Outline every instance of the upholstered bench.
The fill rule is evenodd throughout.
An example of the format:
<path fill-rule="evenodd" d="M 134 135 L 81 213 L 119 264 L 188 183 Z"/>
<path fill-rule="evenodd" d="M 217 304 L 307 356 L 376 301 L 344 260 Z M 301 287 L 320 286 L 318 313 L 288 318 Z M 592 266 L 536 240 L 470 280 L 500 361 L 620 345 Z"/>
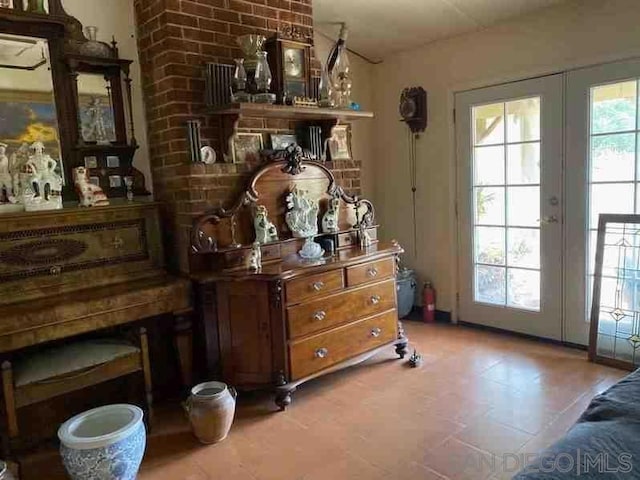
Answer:
<path fill-rule="evenodd" d="M 57 347 L 47 348 L 18 359 L 13 363 L 7 361 L 2 364 L 2 378 L 9 439 L 19 436 L 19 430 L 16 410 L 42 401 L 137 372 L 143 372 L 149 425 L 152 418 L 152 390 L 146 330 L 142 327 L 139 331 L 139 347 L 117 339 L 91 340 L 76 341 Z"/>

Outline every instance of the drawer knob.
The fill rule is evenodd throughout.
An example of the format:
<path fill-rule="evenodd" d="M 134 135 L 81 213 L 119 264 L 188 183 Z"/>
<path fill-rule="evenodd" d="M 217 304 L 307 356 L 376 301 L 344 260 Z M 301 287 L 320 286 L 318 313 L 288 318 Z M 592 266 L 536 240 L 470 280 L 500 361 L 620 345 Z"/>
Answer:
<path fill-rule="evenodd" d="M 374 278 L 377 277 L 378 273 L 379 273 L 377 269 L 374 267 L 372 267 L 368 269 L 367 273 L 370 278 Z"/>
<path fill-rule="evenodd" d="M 324 282 L 320 281 L 316 281 L 318 282 L 314 282 L 312 285 L 313 290 L 317 292 L 321 291 L 325 286 Z"/>
<path fill-rule="evenodd" d="M 380 303 L 381 299 L 382 298 L 378 295 L 373 295 L 371 298 L 371 303 L 374 305 L 376 305 Z"/>
<path fill-rule="evenodd" d="M 326 312 L 324 311 L 318 311 L 313 314 L 313 319 L 317 321 L 323 321 L 326 317 Z"/>
<path fill-rule="evenodd" d="M 112 242 L 112 246 L 117 250 L 122 248 L 124 245 L 124 241 L 121 237 L 117 236 L 116 236 Z"/>
<path fill-rule="evenodd" d="M 377 338 L 381 335 L 382 331 L 380 328 L 375 328 L 371 330 L 371 336 L 375 338 Z"/>
<path fill-rule="evenodd" d="M 49 271 L 50 275 L 55 276 L 57 276 L 61 274 L 62 270 L 63 269 L 59 266 L 52 266 Z"/>
<path fill-rule="evenodd" d="M 320 348 L 315 351 L 315 357 L 321 359 L 325 358 L 328 356 L 328 352 L 329 353 L 327 348 Z"/>

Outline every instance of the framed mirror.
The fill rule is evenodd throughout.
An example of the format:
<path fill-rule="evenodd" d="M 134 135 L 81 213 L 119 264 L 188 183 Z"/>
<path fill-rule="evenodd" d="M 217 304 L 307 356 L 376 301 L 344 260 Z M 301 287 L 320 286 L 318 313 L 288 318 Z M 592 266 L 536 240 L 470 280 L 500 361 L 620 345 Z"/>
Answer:
<path fill-rule="evenodd" d="M 109 145 L 117 141 L 116 135 L 115 118 L 111 94 L 112 90 L 110 79 L 99 74 L 85 73 L 78 73 L 77 82 L 80 135 L 83 142 L 88 144 Z"/>

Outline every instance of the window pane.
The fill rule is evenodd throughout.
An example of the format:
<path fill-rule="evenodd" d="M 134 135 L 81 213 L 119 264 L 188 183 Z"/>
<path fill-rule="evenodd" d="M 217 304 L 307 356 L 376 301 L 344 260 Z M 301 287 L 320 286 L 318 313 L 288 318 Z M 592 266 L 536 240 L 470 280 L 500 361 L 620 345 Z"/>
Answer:
<path fill-rule="evenodd" d="M 636 81 L 624 82 L 594 87 L 591 92 L 592 98 L 592 133 L 608 133 L 632 130 L 636 129 L 636 110 L 637 106 L 636 91 Z"/>
<path fill-rule="evenodd" d="M 540 187 L 508 187 L 508 224 L 511 226 L 539 226 L 540 222 Z"/>
<path fill-rule="evenodd" d="M 507 143 L 540 140 L 540 97 L 535 97 L 506 103 L 507 127 Z"/>
<path fill-rule="evenodd" d="M 527 143 L 527 144 L 508 145 L 507 162 L 508 184 L 540 184 L 540 143 Z"/>
<path fill-rule="evenodd" d="M 505 305 L 505 268 L 500 267 L 480 266 L 476 266 L 476 277 L 475 300 L 479 302 L 489 303 L 501 305 Z"/>
<path fill-rule="evenodd" d="M 503 185 L 505 182 L 504 164 L 505 160 L 504 155 L 504 146 L 492 146 L 488 147 L 475 147 L 474 170 L 475 168 L 474 181 L 474 185 Z"/>
<path fill-rule="evenodd" d="M 508 231 L 508 265 L 512 266 L 530 268 L 540 268 L 540 232 L 536 229 L 524 229 L 510 228 Z"/>
<path fill-rule="evenodd" d="M 591 187 L 591 202 L 590 200 L 591 222 L 590 227 L 597 229 L 599 216 L 602 213 L 633 213 L 634 207 L 634 184 L 593 184 Z"/>
<path fill-rule="evenodd" d="M 505 221 L 505 208 L 504 187 L 480 187 L 475 189 L 476 193 L 476 224 L 493 225 L 504 225 Z"/>
<path fill-rule="evenodd" d="M 591 182 L 616 181 L 633 181 L 635 177 L 635 164 L 636 134 L 621 134 L 597 136 L 592 137 L 591 158 Z"/>
<path fill-rule="evenodd" d="M 535 310 L 540 310 L 540 271 L 509 269 L 508 276 L 508 305 L 520 308 Z"/>
<path fill-rule="evenodd" d="M 483 227 L 476 227 L 475 231 L 476 233 L 475 243 L 476 247 L 476 262 L 497 265 L 505 265 L 505 228 Z"/>
<path fill-rule="evenodd" d="M 474 145 L 487 145 L 504 143 L 504 103 L 497 103 L 488 105 L 473 107 L 474 129 Z"/>

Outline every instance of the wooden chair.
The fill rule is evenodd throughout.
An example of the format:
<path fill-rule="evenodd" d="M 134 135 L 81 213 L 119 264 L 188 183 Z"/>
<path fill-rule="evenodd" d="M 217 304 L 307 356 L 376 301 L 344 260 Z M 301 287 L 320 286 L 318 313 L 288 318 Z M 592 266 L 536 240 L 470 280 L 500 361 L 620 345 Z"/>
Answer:
<path fill-rule="evenodd" d="M 6 360 L 2 365 L 2 382 L 9 440 L 18 437 L 20 432 L 17 417 L 17 410 L 52 398 L 138 372 L 143 372 L 149 428 L 153 419 L 153 405 L 151 374 L 149 359 L 147 333 L 145 327 L 138 330 L 139 346 L 116 340 L 88 340 L 78 341 L 58 347 L 42 350 L 12 363 Z"/>

